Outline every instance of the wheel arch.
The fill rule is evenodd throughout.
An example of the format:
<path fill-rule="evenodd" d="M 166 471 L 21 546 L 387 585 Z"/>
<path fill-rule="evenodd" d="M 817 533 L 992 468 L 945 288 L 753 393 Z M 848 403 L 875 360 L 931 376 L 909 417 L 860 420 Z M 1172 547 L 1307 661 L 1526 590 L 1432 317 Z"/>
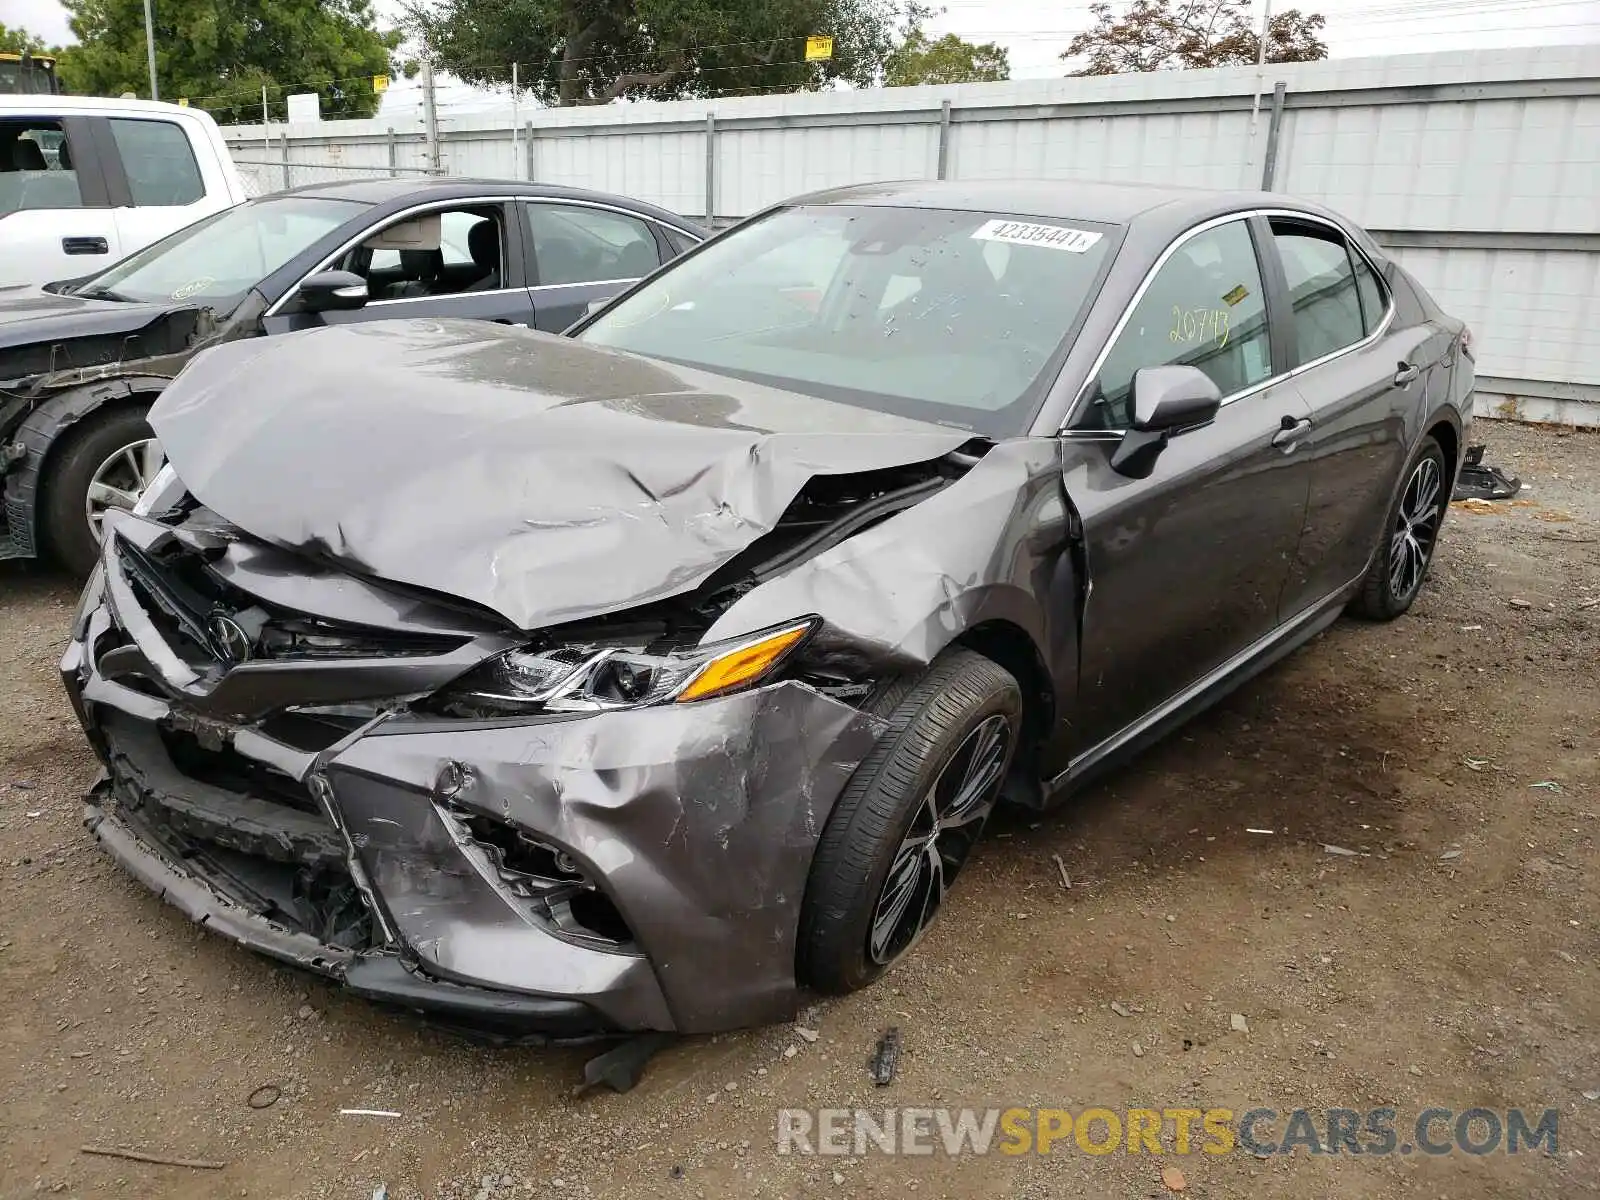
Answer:
<path fill-rule="evenodd" d="M 964 647 L 982 655 L 1007 671 L 1016 679 L 1023 696 L 1023 723 L 1020 742 L 1005 788 L 1005 798 L 1032 808 L 1043 807 L 1040 756 L 1055 724 L 1057 701 L 1054 683 L 1038 645 L 1021 626 L 1005 618 L 984 620 L 968 628 L 953 639 L 949 645 Z"/>
<path fill-rule="evenodd" d="M 19 427 L 14 438 L 26 448 L 22 466 L 7 477 L 4 500 L 10 532 L 19 549 L 28 556 L 39 555 L 40 507 L 47 484 L 48 473 L 71 430 L 85 419 L 109 408 L 148 407 L 172 380 L 156 375 L 137 375 L 98 381 L 62 391 L 37 405 Z"/>
<path fill-rule="evenodd" d="M 1439 442 L 1451 469 L 1450 480 L 1452 487 L 1460 468 L 1464 451 L 1462 429 L 1458 421 L 1451 418 L 1451 410 L 1447 408 L 1434 413 L 1424 425 L 1424 436 L 1432 436 Z"/>

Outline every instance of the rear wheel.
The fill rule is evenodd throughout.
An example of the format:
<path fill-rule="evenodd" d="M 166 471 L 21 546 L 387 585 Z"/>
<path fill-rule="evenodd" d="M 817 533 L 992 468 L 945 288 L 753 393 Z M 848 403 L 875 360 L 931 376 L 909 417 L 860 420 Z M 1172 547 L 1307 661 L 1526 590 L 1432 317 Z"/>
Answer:
<path fill-rule="evenodd" d="M 47 547 L 58 562 L 78 575 L 87 575 L 98 557 L 101 523 L 107 509 L 129 509 L 162 465 L 163 456 L 142 409 L 114 408 L 92 414 L 70 430 L 65 441 L 54 454 L 43 485 L 42 518 Z"/>
<path fill-rule="evenodd" d="M 802 984 L 841 994 L 865 986 L 914 946 L 933 921 L 993 809 L 1017 744 L 1023 704 L 1016 679 L 992 661 L 964 648 L 941 655 L 922 675 L 890 686 L 871 708 L 889 724 L 871 755 L 857 768 L 832 812 L 814 857 L 801 918 L 797 971 Z"/>
<path fill-rule="evenodd" d="M 1431 560 L 1450 497 L 1449 474 L 1443 449 L 1435 438 L 1426 435 L 1408 466 L 1404 485 L 1390 513 L 1383 536 L 1362 587 L 1347 609 L 1353 615 L 1372 620 L 1391 620 L 1406 612 L 1419 594 Z"/>

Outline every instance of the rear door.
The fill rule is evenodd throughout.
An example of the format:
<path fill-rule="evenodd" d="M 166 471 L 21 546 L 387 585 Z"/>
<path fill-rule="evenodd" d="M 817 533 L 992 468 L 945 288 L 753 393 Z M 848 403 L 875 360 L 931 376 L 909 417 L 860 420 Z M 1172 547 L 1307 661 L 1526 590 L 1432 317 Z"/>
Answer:
<path fill-rule="evenodd" d="M 39 284 L 98 272 L 122 257 L 122 248 L 107 182 L 89 119 L 7 115 L 0 118 L 0 284 Z"/>
<path fill-rule="evenodd" d="M 521 202 L 534 282 L 532 292 L 536 328 L 557 334 L 584 316 L 590 303 L 619 293 L 678 252 L 656 223 L 618 208 L 574 201 L 530 200 Z"/>
<path fill-rule="evenodd" d="M 197 121 L 140 115 L 95 118 L 93 122 L 114 203 L 118 231 L 124 254 L 129 254 L 234 203 L 223 169 Z"/>
<path fill-rule="evenodd" d="M 1285 618 L 1312 606 L 1358 578 L 1364 571 L 1383 524 L 1403 462 L 1408 412 L 1420 408 L 1428 371 L 1428 330 L 1398 321 L 1388 291 L 1364 254 L 1334 225 L 1312 216 L 1271 216 L 1272 270 L 1281 271 L 1283 312 L 1294 382 L 1309 409 L 1312 423 L 1305 436 L 1303 452 L 1312 463 L 1306 522 L 1282 596 Z"/>
<path fill-rule="evenodd" d="M 1268 324 L 1267 292 L 1257 252 L 1266 230 L 1242 217 L 1202 226 L 1172 246 L 1104 352 L 1080 413 L 1064 436 L 1065 488 L 1082 518 L 1091 590 L 1085 604 L 1073 749 L 1085 754 L 1222 670 L 1274 630 L 1279 620 L 1278 601 L 1304 521 L 1311 462 L 1294 441 L 1307 407 L 1288 376 L 1281 340 Z M 1212 425 L 1172 436 L 1146 478 L 1133 478 L 1111 469 L 1111 458 L 1131 417 L 1133 377 L 1140 369 L 1171 364 L 1195 365 L 1215 382 L 1225 399 Z"/>

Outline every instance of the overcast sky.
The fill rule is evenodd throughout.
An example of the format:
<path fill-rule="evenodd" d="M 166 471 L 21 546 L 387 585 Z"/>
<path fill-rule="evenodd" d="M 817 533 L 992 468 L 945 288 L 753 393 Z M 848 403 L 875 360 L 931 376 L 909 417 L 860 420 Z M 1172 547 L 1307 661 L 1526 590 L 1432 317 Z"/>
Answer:
<path fill-rule="evenodd" d="M 1600 0 L 1298 0 L 1298 7 L 1322 12 L 1327 18 L 1325 37 L 1333 57 L 1345 57 L 1391 53 L 1600 41 Z M 1015 0 L 942 0 L 946 12 L 931 26 L 935 33 L 954 32 L 972 41 L 996 41 L 1008 49 L 1014 78 L 1050 77 L 1067 73 L 1059 56 L 1074 35 L 1090 24 L 1087 0 L 1019 5 Z M 0 0 L 0 23 L 26 28 L 55 44 L 71 38 L 64 12 L 55 0 Z M 386 110 L 413 103 L 415 87 L 398 83 L 386 99 Z M 473 99 L 470 88 L 443 88 L 440 102 L 458 108 Z M 392 0 L 376 0 L 379 12 L 391 18 L 399 5 Z M 1297 0 L 1274 0 L 1277 11 L 1296 6 Z M 1255 12 L 1260 13 L 1262 0 L 1255 0 Z"/>

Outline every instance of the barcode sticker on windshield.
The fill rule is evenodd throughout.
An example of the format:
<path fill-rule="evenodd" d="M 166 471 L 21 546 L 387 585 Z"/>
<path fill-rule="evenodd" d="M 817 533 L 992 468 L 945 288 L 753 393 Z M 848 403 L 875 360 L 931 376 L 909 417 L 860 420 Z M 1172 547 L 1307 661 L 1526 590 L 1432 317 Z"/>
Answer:
<path fill-rule="evenodd" d="M 998 219 L 988 221 L 971 234 L 973 239 L 1046 247 L 1076 253 L 1082 253 L 1093 247 L 1102 237 L 1100 233 L 1061 226 Z"/>

